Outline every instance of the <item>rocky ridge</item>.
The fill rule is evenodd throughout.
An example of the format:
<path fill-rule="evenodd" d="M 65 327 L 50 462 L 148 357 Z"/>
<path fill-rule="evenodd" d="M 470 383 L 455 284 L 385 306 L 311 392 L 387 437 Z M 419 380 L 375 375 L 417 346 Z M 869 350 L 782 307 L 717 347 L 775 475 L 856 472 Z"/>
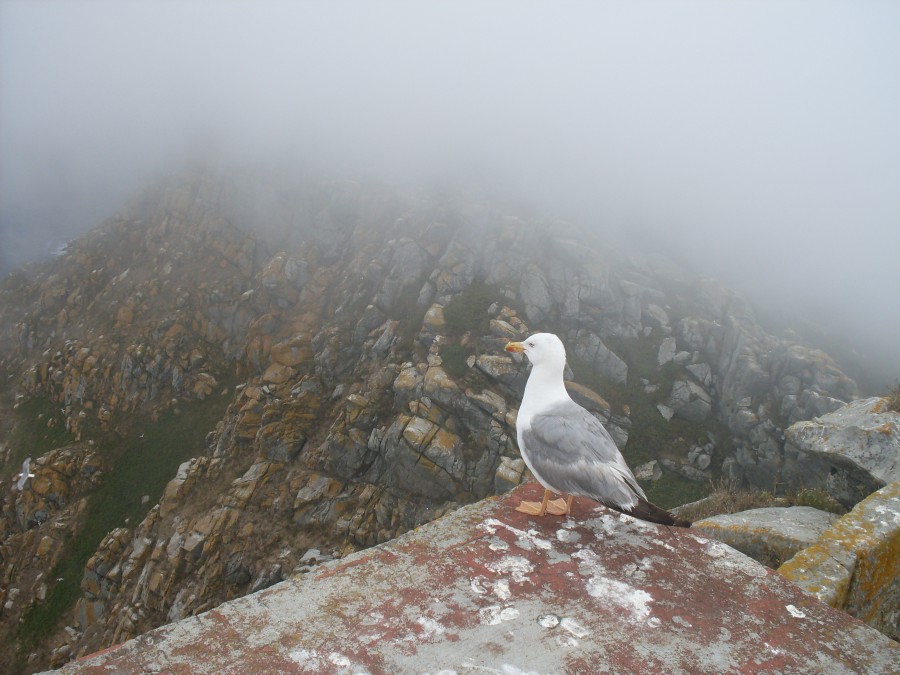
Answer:
<path fill-rule="evenodd" d="M 573 395 L 597 413 L 629 456 L 637 388 L 661 429 L 677 423 L 678 437 L 656 451 L 672 472 L 706 482 L 715 472 L 771 489 L 783 482 L 786 425 L 832 411 L 857 395 L 855 385 L 825 353 L 770 336 L 757 325 L 747 304 L 709 281 L 658 277 L 652 262 L 620 256 L 590 234 L 565 223 L 529 222 L 500 207 L 455 199 L 410 197 L 371 182 L 304 180 L 288 184 L 271 176 L 217 175 L 199 171 L 150 189 L 131 208 L 75 243 L 53 263 L 12 274 L 0 287 L 0 368 L 18 404 L 44 399 L 60 410 L 47 421 L 65 429 L 84 457 L 69 468 L 68 499 L 53 512 L 77 525 L 76 496 L 114 467 L 96 471 L 91 441 L 127 436 L 137 416 L 151 420 L 227 391 L 228 411 L 177 472 L 141 521 L 109 531 L 86 564 L 77 605 L 30 663 L 57 664 L 279 581 L 310 561 L 310 549 L 337 556 L 385 541 L 459 506 L 517 485 L 526 470 L 514 443 L 514 419 L 527 367 L 501 350 L 506 339 L 550 329 L 565 337 L 572 359 Z M 29 565 L 45 579 L 54 566 L 54 555 L 34 556 L 56 521 L 17 517 L 34 511 L 43 469 L 62 461 L 44 453 L 35 477 L 23 490 L 6 493 L 2 522 L 6 634 L 39 598 L 39 583 L 21 581 L 15 571 Z M 16 448 L 2 469 L 10 477 L 24 449 Z M 583 381 L 603 384 L 602 397 Z"/>

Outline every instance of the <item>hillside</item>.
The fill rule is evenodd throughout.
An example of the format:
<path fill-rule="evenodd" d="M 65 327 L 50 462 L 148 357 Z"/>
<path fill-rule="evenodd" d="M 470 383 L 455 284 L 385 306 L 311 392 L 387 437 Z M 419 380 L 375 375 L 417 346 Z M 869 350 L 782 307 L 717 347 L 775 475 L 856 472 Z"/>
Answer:
<path fill-rule="evenodd" d="M 749 304 L 712 281 L 694 278 L 668 260 L 621 254 L 595 232 L 520 212 L 513 207 L 453 191 L 411 194 L 368 180 L 195 169 L 161 181 L 51 262 L 15 271 L 0 284 L 0 477 L 4 481 L 0 539 L 3 669 L 32 671 L 88 653 L 273 584 L 314 563 L 381 543 L 460 506 L 511 488 L 523 479 L 524 466 L 515 447 L 514 418 L 528 366 L 503 352 L 504 342 L 540 329 L 559 333 L 568 347 L 572 395 L 603 418 L 632 467 L 649 463 L 648 495 L 666 507 L 700 498 L 717 477 L 773 490 L 795 487 L 799 477 L 782 472 L 786 426 L 836 409 L 857 395 L 856 384 L 824 352 L 776 337 L 761 329 Z M 10 486 L 28 456 L 35 475 L 21 491 Z"/>

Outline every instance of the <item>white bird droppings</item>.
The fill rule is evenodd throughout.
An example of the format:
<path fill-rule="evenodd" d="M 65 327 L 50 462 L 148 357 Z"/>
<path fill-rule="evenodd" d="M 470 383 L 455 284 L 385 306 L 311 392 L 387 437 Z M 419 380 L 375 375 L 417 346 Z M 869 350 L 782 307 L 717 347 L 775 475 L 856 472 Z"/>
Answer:
<path fill-rule="evenodd" d="M 540 626 L 550 629 L 554 628 L 559 625 L 560 619 L 557 615 L 553 614 L 546 614 L 538 617 L 537 621 Z"/>
<path fill-rule="evenodd" d="M 368 675 L 368 671 L 352 663 L 350 659 L 344 655 L 337 652 L 331 652 L 326 654 L 313 650 L 301 649 L 289 652 L 289 658 L 302 667 L 306 669 L 320 671 L 331 670 L 327 664 L 330 664 L 339 668 L 350 669 L 353 673 L 361 675 Z"/>
<path fill-rule="evenodd" d="M 496 597 L 502 601 L 508 600 L 511 596 L 511 592 L 509 588 L 509 582 L 505 579 L 499 579 L 494 583 L 493 592 Z"/>
<path fill-rule="evenodd" d="M 586 548 L 572 555 L 584 562 L 579 571 L 585 575 L 590 575 L 586 583 L 586 590 L 593 597 L 600 599 L 606 603 L 620 607 L 628 612 L 632 621 L 641 622 L 647 619 L 650 615 L 649 603 L 653 602 L 652 596 L 644 590 L 636 588 L 627 583 L 606 577 L 606 571 L 595 554 Z"/>
<path fill-rule="evenodd" d="M 509 621 L 518 618 L 519 614 L 519 610 L 513 607 L 488 606 L 479 610 L 479 621 L 484 625 L 499 625 L 505 621 Z"/>
<path fill-rule="evenodd" d="M 610 604 L 616 605 L 630 612 L 632 621 L 641 621 L 647 618 L 650 613 L 649 603 L 653 601 L 652 596 L 644 590 L 638 589 L 626 583 L 617 580 L 596 576 L 590 578 L 587 583 L 587 591 L 593 597 L 602 599 Z"/>
<path fill-rule="evenodd" d="M 425 635 L 429 637 L 442 635 L 446 632 L 443 626 L 435 620 L 428 617 L 420 617 L 415 620 L 423 629 Z"/>
<path fill-rule="evenodd" d="M 493 518 L 489 518 L 479 525 L 479 528 L 484 530 L 491 534 L 496 534 L 498 528 L 503 528 L 515 535 L 517 538 L 516 544 L 521 548 L 528 550 L 535 548 L 543 550 L 550 550 L 552 546 L 551 542 L 538 536 L 537 531 L 533 529 L 525 531 Z"/>
<path fill-rule="evenodd" d="M 802 611 L 797 608 L 792 604 L 787 604 L 786 608 L 791 615 L 796 618 L 806 618 L 806 614 Z"/>
<path fill-rule="evenodd" d="M 499 616 L 500 616 L 501 621 L 509 621 L 518 618 L 519 614 L 520 614 L 519 610 L 513 607 L 507 607 L 502 609 Z"/>
<path fill-rule="evenodd" d="M 587 629 L 583 627 L 573 619 L 566 617 L 561 620 L 559 626 L 577 638 L 585 638 L 589 633 Z"/>
<path fill-rule="evenodd" d="M 479 595 L 483 595 L 487 593 L 488 589 L 483 586 L 482 581 L 484 581 L 480 578 L 475 578 L 470 581 L 470 587 L 473 592 Z"/>
<path fill-rule="evenodd" d="M 499 560 L 488 564 L 487 568 L 498 574 L 508 574 L 516 583 L 523 583 L 528 580 L 528 574 L 534 570 L 534 566 L 525 558 L 521 556 L 506 555 Z"/>
<path fill-rule="evenodd" d="M 498 538 L 494 538 L 488 546 L 490 550 L 495 551 L 505 551 L 509 549 L 509 545 L 503 540 Z"/>

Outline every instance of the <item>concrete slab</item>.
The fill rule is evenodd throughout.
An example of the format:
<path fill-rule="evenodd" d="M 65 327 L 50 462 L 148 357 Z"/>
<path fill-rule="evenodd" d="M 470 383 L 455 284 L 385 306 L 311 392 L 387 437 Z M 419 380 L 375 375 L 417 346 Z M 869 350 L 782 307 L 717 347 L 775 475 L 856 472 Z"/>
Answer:
<path fill-rule="evenodd" d="M 682 530 L 649 524 L 609 511 L 587 500 L 577 500 L 573 516 L 534 518 L 513 511 L 520 498 L 538 498 L 541 488 L 531 483 L 503 496 L 466 507 L 393 541 L 328 564 L 311 573 L 139 637 L 123 645 L 63 667 L 63 673 L 469 673 L 549 673 L 718 672 L 865 673 L 897 672 L 900 646 L 873 629 L 807 594 L 784 578 L 724 544 Z"/>

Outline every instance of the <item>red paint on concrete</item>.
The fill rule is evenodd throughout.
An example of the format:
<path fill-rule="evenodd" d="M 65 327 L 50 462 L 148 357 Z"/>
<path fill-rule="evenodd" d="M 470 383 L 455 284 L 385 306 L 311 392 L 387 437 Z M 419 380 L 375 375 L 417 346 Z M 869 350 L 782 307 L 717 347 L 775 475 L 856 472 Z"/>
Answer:
<path fill-rule="evenodd" d="M 889 672 L 900 660 L 900 647 L 877 631 L 811 597 L 778 575 L 728 547 L 686 530 L 646 524 L 577 498 L 571 516 L 535 518 L 513 510 L 520 499 L 539 499 L 542 489 L 532 483 L 498 499 L 466 507 L 398 539 L 200 615 L 154 631 L 111 650 L 65 667 L 67 673 L 213 672 L 218 673 L 277 672 L 287 673 L 516 672 Z"/>

